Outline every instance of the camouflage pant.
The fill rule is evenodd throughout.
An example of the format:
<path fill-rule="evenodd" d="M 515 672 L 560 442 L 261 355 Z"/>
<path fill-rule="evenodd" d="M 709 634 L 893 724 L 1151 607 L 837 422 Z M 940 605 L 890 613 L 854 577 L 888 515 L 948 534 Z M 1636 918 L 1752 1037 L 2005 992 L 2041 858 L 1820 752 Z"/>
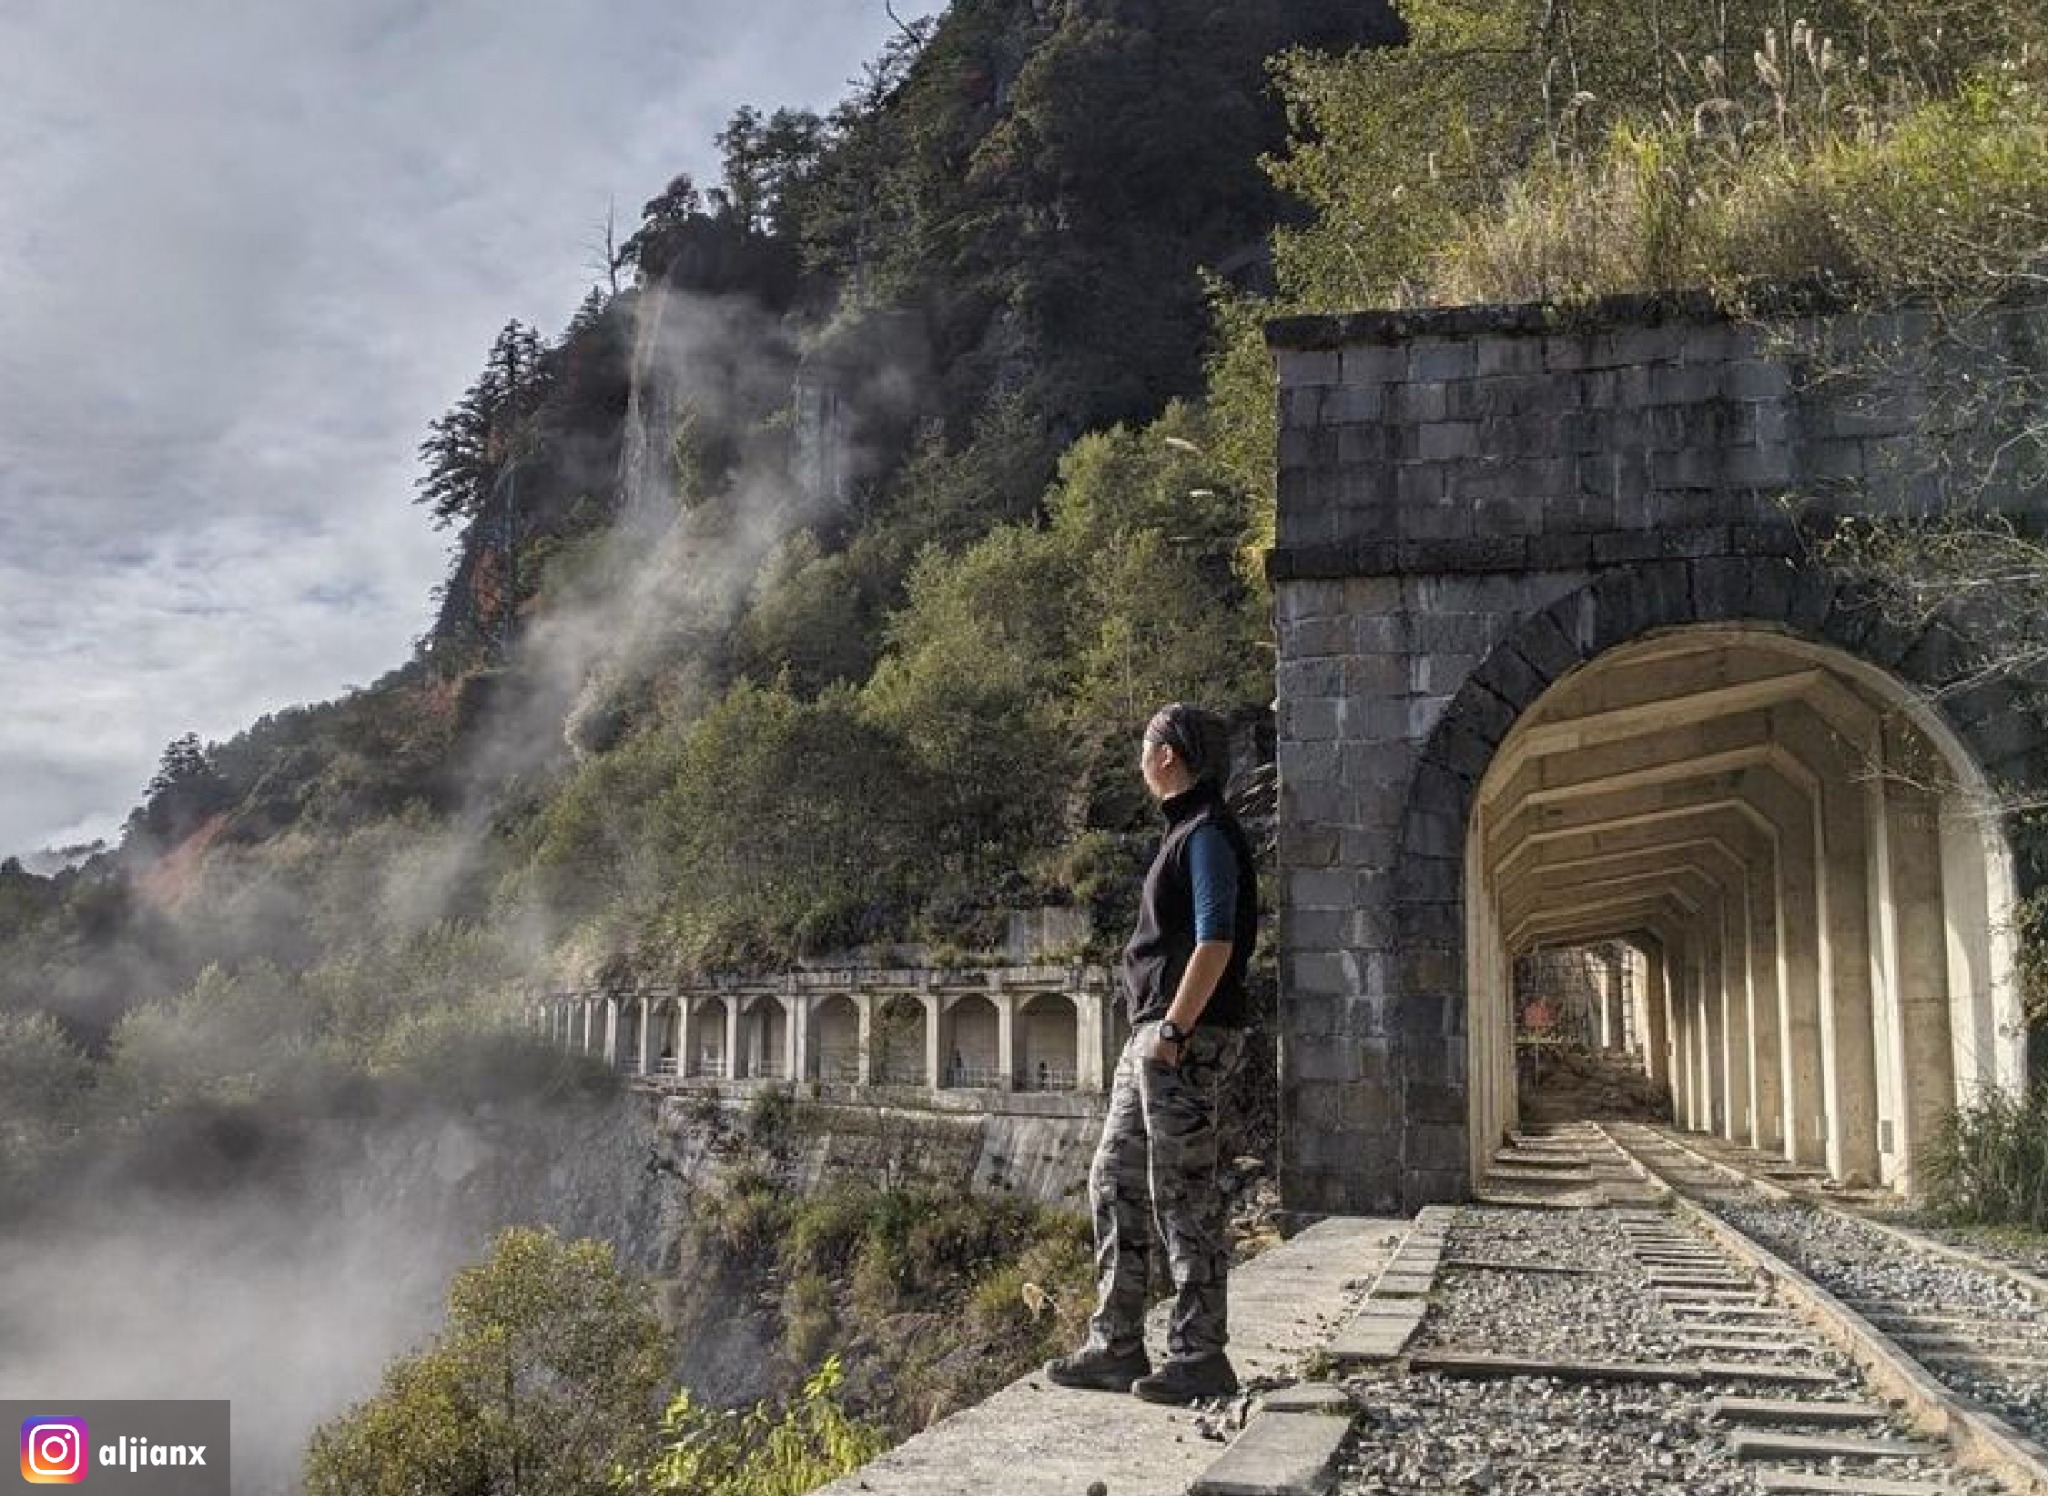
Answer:
<path fill-rule="evenodd" d="M 1140 1057 L 1157 1032 L 1155 1023 L 1139 1025 L 1117 1063 L 1102 1137 L 1093 1161 L 1090 1180 L 1096 1250 L 1098 1301 L 1091 1323 L 1091 1342 L 1120 1354 L 1141 1347 L 1153 1223 L 1166 1246 L 1168 1267 L 1176 1291 L 1168 1338 L 1169 1355 L 1176 1360 L 1221 1352 L 1227 1340 L 1225 1203 L 1217 1179 L 1217 1104 L 1222 1088 L 1243 1061 L 1244 1036 L 1240 1030 L 1197 1027 L 1189 1037 L 1177 1068 Z"/>

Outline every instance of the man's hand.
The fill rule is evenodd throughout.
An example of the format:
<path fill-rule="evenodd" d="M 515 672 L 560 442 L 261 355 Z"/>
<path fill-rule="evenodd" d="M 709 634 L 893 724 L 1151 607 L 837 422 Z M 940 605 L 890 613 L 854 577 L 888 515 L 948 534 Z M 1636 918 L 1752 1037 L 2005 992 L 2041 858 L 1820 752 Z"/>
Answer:
<path fill-rule="evenodd" d="M 1178 1068 L 1182 1057 L 1182 1044 L 1161 1037 L 1155 1027 L 1144 1049 L 1144 1058 L 1171 1068 Z"/>

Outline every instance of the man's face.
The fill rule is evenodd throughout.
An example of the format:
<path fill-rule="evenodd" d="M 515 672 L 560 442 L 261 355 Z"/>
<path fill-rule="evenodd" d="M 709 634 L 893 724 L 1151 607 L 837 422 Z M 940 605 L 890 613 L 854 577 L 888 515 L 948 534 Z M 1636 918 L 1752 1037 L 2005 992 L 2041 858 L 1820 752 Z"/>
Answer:
<path fill-rule="evenodd" d="M 1156 799 L 1165 799 L 1169 791 L 1169 774 L 1174 761 L 1173 751 L 1148 729 L 1142 740 L 1139 764 L 1141 775 L 1148 791 Z"/>

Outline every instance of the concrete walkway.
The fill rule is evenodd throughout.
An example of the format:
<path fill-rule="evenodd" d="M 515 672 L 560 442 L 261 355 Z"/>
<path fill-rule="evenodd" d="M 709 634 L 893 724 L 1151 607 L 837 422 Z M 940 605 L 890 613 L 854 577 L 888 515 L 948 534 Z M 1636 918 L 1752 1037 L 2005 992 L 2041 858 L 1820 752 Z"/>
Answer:
<path fill-rule="evenodd" d="M 1092 1482 L 1102 1481 L 1110 1496 L 1179 1496 L 1223 1451 L 1225 1444 L 1201 1435 L 1189 1410 L 1150 1405 L 1130 1397 L 1059 1389 L 1035 1372 L 934 1426 L 815 1496 L 1085 1496 Z M 1409 1223 L 1400 1219 L 1343 1217 L 1324 1221 L 1233 1272 L 1231 1283 L 1232 1358 L 1242 1378 L 1294 1375 L 1303 1356 L 1323 1345 L 1365 1291 Z M 1156 1359 L 1163 1341 L 1164 1305 L 1153 1313 L 1150 1337 Z"/>

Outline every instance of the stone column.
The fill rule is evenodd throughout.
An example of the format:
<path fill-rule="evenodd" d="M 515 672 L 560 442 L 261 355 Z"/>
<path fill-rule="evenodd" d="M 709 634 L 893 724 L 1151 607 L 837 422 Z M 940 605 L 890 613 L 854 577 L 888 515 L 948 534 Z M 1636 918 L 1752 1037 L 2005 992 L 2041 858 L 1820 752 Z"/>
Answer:
<path fill-rule="evenodd" d="M 1073 993 L 1077 1014 L 1077 1088 L 1085 1093 L 1100 1094 L 1107 1092 L 1109 1084 L 1110 999 L 1101 992 L 1082 988 Z"/>
<path fill-rule="evenodd" d="M 875 1031 L 876 1005 L 881 999 L 874 993 L 856 993 L 854 997 L 858 1018 L 857 1083 L 864 1088 L 873 1085 L 875 1074 Z"/>
<path fill-rule="evenodd" d="M 776 998 L 784 1013 L 784 1052 L 781 1058 L 784 1078 L 793 1081 L 802 1076 L 802 1026 L 799 1013 L 800 998 L 786 994 Z"/>
<path fill-rule="evenodd" d="M 1007 1091 L 1016 1089 L 1017 1065 L 1016 1031 L 1020 998 L 1018 994 L 1008 991 L 1000 991 L 993 994 L 998 1016 L 998 1052 L 997 1057 L 1001 1088 Z M 1078 1004 L 1077 1006 L 1077 1049 L 1081 1042 Z"/>
<path fill-rule="evenodd" d="M 942 1089 L 944 1077 L 943 1053 L 941 1049 L 942 1025 L 941 999 L 936 994 L 924 993 L 919 996 L 924 1011 L 925 1063 L 925 1084 L 927 1089 L 935 1092 Z"/>
<path fill-rule="evenodd" d="M 604 1022 L 603 1055 L 607 1067 L 616 1070 L 618 1065 L 620 1000 L 616 996 L 608 995 L 604 998 Z"/>
<path fill-rule="evenodd" d="M 696 1072 L 696 1047 L 699 1041 L 695 1022 L 694 999 L 685 991 L 679 990 L 676 996 L 676 1057 L 678 1078 L 690 1076 Z"/>
<path fill-rule="evenodd" d="M 730 1080 L 741 1078 L 743 1068 L 740 1056 L 741 1032 L 741 999 L 737 993 L 725 993 L 722 998 L 725 1006 L 725 1079 Z"/>
<path fill-rule="evenodd" d="M 659 1052 L 652 1044 L 652 1018 L 655 1008 L 652 996 L 643 994 L 639 999 L 638 1052 L 637 1057 L 638 1072 L 643 1078 L 654 1073 L 653 1057 Z"/>

